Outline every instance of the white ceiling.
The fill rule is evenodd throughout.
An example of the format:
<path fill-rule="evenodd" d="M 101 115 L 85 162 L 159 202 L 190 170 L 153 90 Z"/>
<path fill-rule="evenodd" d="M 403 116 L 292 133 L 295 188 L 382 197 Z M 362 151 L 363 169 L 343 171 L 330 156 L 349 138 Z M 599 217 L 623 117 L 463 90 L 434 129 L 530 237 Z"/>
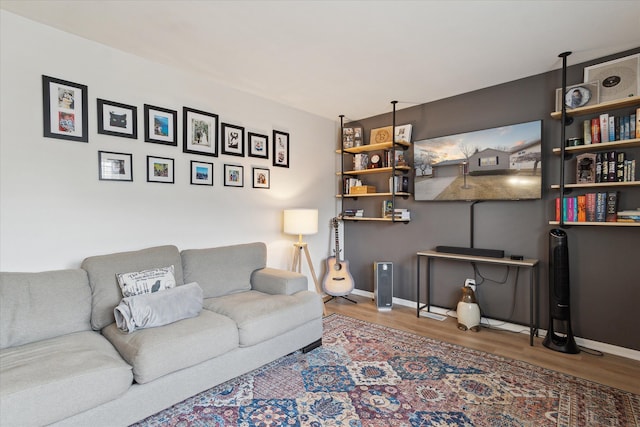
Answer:
<path fill-rule="evenodd" d="M 640 46 L 640 1 L 302 1 L 215 1 L 211 0 L 189 1 L 0 0 L 1 8 L 31 19 L 153 61 L 190 70 L 220 83 L 332 119 L 342 114 L 353 120 L 391 111 L 390 100 L 400 100 L 399 109 L 561 68 L 559 53 L 571 49 L 570 65 Z"/>

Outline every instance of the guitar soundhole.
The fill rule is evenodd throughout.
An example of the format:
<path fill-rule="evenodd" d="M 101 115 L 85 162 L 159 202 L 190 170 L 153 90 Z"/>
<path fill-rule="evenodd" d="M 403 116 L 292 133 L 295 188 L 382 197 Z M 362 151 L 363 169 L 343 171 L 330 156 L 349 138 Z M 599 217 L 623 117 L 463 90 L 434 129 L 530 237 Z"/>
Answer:
<path fill-rule="evenodd" d="M 334 270 L 338 271 L 342 269 L 342 265 L 338 263 L 337 262 L 334 266 Z"/>

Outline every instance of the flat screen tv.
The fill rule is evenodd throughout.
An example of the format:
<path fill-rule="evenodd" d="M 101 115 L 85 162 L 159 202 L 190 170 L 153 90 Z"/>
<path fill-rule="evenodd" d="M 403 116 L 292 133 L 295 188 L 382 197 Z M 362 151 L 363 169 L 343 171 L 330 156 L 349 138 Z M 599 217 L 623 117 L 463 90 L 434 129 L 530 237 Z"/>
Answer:
<path fill-rule="evenodd" d="M 415 201 L 473 201 L 496 200 L 525 200 L 540 199 L 542 192 L 541 148 L 542 120 L 428 139 L 414 142 Z"/>

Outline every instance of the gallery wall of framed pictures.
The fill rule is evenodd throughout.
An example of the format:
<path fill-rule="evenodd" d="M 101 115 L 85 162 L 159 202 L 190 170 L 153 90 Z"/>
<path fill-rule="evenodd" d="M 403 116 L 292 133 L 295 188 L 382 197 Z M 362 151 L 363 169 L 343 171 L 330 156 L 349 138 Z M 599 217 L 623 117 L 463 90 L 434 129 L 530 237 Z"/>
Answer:
<path fill-rule="evenodd" d="M 176 168 L 189 168 L 189 185 L 215 186 L 214 171 L 220 171 L 224 187 L 244 187 L 245 169 L 243 164 L 223 164 L 218 167 L 210 160 L 222 156 L 251 157 L 258 163 L 250 164 L 252 189 L 271 189 L 270 170 L 267 166 L 270 159 L 273 167 L 290 168 L 290 134 L 282 130 L 272 129 L 269 133 L 239 125 L 220 121 L 218 113 L 200 110 L 186 106 L 182 106 L 182 123 L 178 122 L 179 109 L 145 103 L 142 107 L 143 139 L 145 143 L 175 147 L 182 146 L 182 152 L 195 157 L 182 159 L 178 165 L 175 158 L 155 155 L 151 146 L 146 156 L 146 183 L 176 184 Z M 89 143 L 89 115 L 91 108 L 87 85 L 42 75 L 43 103 L 43 128 L 45 137 L 80 142 Z M 96 134 L 138 140 L 138 106 L 98 97 L 94 100 L 97 117 Z M 98 149 L 98 181 L 111 181 L 134 182 L 134 159 L 132 153 Z M 179 135 L 183 141 L 179 145 Z"/>

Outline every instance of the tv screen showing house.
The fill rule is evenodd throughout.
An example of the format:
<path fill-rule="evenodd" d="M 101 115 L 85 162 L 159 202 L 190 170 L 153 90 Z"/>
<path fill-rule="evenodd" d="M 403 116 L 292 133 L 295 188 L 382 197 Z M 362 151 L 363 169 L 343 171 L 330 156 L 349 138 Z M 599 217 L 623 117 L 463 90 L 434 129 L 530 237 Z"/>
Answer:
<path fill-rule="evenodd" d="M 415 182 L 414 194 L 417 201 L 440 201 L 517 200 L 540 199 L 542 191 L 541 146 L 542 120 L 422 140 L 414 142 L 414 154 Z"/>

